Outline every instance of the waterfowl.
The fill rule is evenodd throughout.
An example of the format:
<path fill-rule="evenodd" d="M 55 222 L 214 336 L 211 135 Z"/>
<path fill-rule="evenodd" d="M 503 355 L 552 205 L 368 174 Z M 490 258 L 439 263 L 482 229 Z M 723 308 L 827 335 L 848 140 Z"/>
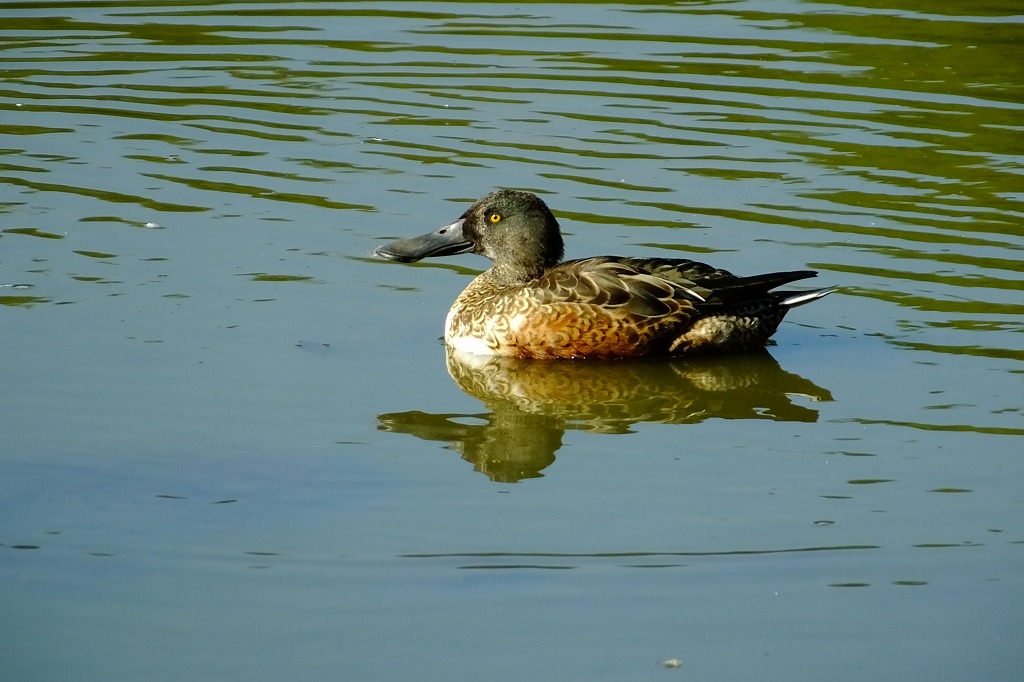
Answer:
<path fill-rule="evenodd" d="M 379 257 L 400 262 L 413 262 L 425 258 L 476 252 L 494 262 L 491 268 L 476 277 L 456 299 L 446 318 L 444 339 L 450 349 L 472 354 L 544 359 L 567 358 L 627 358 L 743 350 L 763 346 L 791 308 L 820 299 L 833 288 L 792 291 L 774 291 L 778 286 L 817 276 L 814 270 L 796 270 L 743 277 L 688 259 L 603 256 L 563 261 L 564 244 L 557 220 L 542 199 L 525 191 L 501 189 L 482 197 L 455 221 L 432 233 L 383 245 L 374 250 Z"/>

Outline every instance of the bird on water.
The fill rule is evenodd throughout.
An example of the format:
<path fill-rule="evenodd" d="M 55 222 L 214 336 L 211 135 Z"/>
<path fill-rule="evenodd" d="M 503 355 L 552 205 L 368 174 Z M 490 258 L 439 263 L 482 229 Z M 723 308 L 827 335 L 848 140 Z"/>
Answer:
<path fill-rule="evenodd" d="M 471 354 L 543 359 L 670 357 L 698 353 L 738 351 L 764 346 L 790 309 L 823 298 L 835 288 L 775 291 L 780 286 L 817 276 L 814 270 L 797 270 L 744 276 L 688 259 L 602 256 L 563 261 L 564 245 L 559 224 L 545 203 L 533 193 L 503 188 L 481 198 L 455 221 L 431 233 L 379 246 L 374 252 L 382 258 L 402 262 L 466 253 L 476 253 L 492 260 L 492 267 L 476 277 L 455 300 L 446 319 L 444 341 L 453 350 Z"/>

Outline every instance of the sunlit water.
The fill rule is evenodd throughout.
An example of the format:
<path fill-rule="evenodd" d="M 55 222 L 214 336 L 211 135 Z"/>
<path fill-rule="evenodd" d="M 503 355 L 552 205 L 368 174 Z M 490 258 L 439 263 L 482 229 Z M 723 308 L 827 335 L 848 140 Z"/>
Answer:
<path fill-rule="evenodd" d="M 1024 669 L 1023 253 L 1024 249 L 1024 18 L 1017 3 L 691 2 L 649 4 L 4 2 L 0 7 L 0 377 L 0 680 L 460 679 L 635 680 L 684 675 L 695 680 L 1008 680 Z M 447 357 L 438 339 L 448 305 L 485 262 L 471 255 L 408 266 L 373 259 L 375 245 L 449 223 L 474 199 L 500 185 L 541 192 L 561 220 L 571 258 L 602 253 L 694 257 L 742 273 L 810 267 L 838 293 L 792 313 L 763 356 L 616 365 L 467 366 Z"/>

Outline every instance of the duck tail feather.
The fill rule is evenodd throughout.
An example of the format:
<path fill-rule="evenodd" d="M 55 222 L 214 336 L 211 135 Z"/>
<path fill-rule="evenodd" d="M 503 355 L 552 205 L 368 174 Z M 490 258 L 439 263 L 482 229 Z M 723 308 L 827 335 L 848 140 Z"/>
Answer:
<path fill-rule="evenodd" d="M 838 287 L 833 286 L 819 289 L 799 291 L 791 291 L 777 292 L 776 295 L 779 296 L 779 305 L 783 308 L 791 308 L 815 301 L 835 291 Z"/>

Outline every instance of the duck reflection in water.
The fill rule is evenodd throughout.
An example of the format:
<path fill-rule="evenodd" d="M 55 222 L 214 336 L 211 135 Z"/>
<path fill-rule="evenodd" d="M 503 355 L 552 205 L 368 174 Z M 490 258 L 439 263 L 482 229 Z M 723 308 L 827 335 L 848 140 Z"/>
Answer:
<path fill-rule="evenodd" d="M 478 470 L 496 482 L 513 482 L 539 476 L 554 460 L 566 429 L 613 434 L 631 433 L 633 425 L 642 422 L 693 424 L 712 418 L 815 422 L 819 416 L 817 410 L 791 400 L 795 395 L 810 403 L 831 400 L 831 393 L 808 380 L 783 370 L 767 350 L 734 356 L 693 357 L 684 359 L 637 360 L 602 363 L 574 362 L 544 362 L 464 354 L 449 349 L 447 359 L 448 372 L 464 392 L 482 401 L 489 411 L 475 414 L 432 413 L 413 411 L 378 415 L 381 430 L 413 435 L 425 440 L 447 442 Z"/>

